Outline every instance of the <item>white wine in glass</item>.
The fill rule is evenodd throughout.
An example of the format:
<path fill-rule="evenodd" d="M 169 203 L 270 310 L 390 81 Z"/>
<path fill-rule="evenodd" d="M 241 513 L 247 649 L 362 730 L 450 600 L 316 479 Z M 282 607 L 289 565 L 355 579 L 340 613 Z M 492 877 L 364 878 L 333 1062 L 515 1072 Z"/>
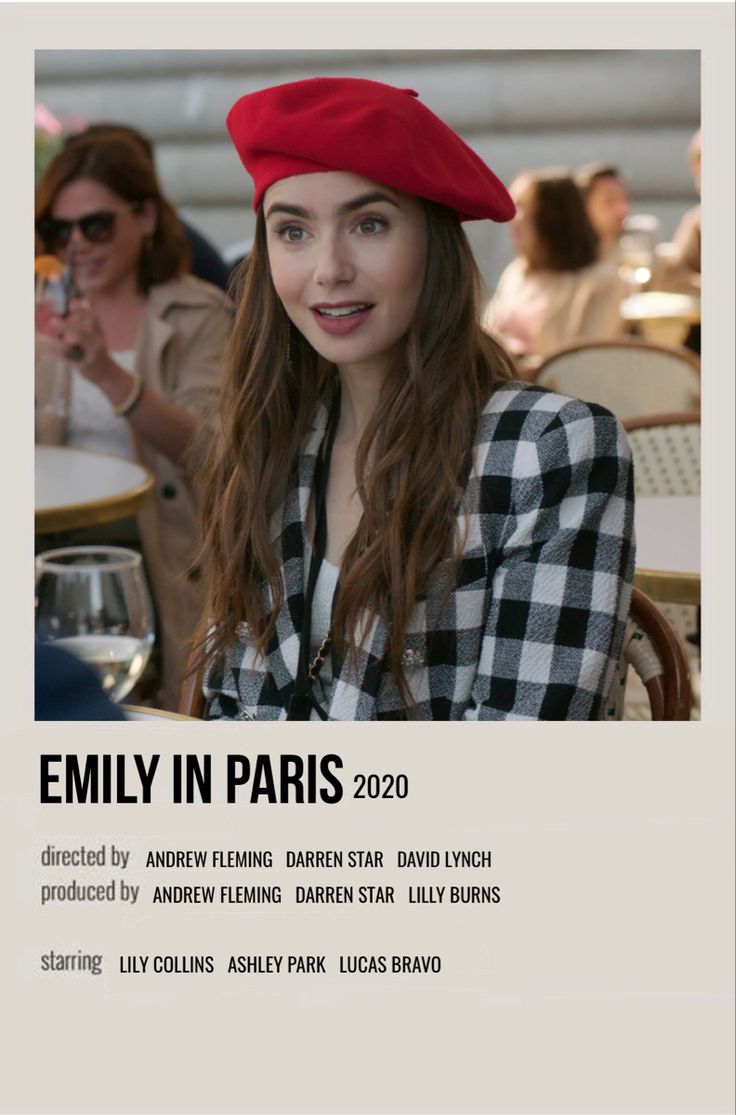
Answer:
<path fill-rule="evenodd" d="M 120 701 L 129 693 L 145 669 L 154 641 L 153 609 L 143 570 L 141 554 L 123 548 L 99 546 L 95 547 L 72 547 L 45 552 L 36 557 L 36 637 L 42 641 L 52 641 L 83 660 L 95 670 L 103 689 L 112 700 Z"/>
<path fill-rule="evenodd" d="M 651 279 L 654 271 L 655 251 L 658 238 L 659 223 L 655 217 L 644 214 L 629 216 L 624 223 L 624 229 L 619 241 L 619 273 L 627 284 L 631 294 L 640 292 Z"/>

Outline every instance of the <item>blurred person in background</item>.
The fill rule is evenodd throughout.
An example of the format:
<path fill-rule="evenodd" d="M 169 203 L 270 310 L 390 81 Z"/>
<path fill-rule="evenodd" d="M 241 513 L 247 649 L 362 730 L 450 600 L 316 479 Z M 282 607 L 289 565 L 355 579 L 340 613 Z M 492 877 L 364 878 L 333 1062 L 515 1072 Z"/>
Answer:
<path fill-rule="evenodd" d="M 684 215 L 675 233 L 674 240 L 680 251 L 680 262 L 690 270 L 699 274 L 701 270 L 701 206 L 699 202 Z M 690 143 L 688 151 L 690 166 L 698 196 L 701 192 L 701 129 L 698 129 Z"/>
<path fill-rule="evenodd" d="M 619 307 L 626 290 L 613 262 L 598 258 L 598 238 L 586 212 L 581 193 L 568 171 L 554 168 L 520 174 L 509 187 L 518 211 L 510 227 L 518 255 L 505 269 L 484 315 L 484 327 L 499 337 L 516 359 L 521 374 L 534 367 L 542 358 L 577 340 L 610 338 L 624 332 Z"/>
<path fill-rule="evenodd" d="M 671 263 L 681 277 L 683 290 L 700 290 L 701 260 L 701 205 L 699 201 L 684 214 L 674 234 L 673 241 L 676 250 Z M 692 137 L 688 150 L 689 162 L 698 196 L 701 191 L 701 128 Z"/>
<path fill-rule="evenodd" d="M 177 211 L 177 216 L 182 229 L 188 241 L 191 255 L 190 262 L 190 271 L 196 277 L 227 290 L 231 269 L 211 242 L 189 223 Z M 155 160 L 153 144 L 149 138 L 137 129 L 125 124 L 114 122 L 97 122 L 90 125 L 83 131 L 69 137 L 65 145 L 89 138 L 127 138 L 140 145 L 155 170 Z"/>
<path fill-rule="evenodd" d="M 615 263 L 619 239 L 624 229 L 624 224 L 630 212 L 630 203 L 629 194 L 618 169 L 614 165 L 602 162 L 592 162 L 579 168 L 575 175 L 575 181 L 582 194 L 587 214 L 599 240 L 599 258 L 612 258 Z"/>
<path fill-rule="evenodd" d="M 162 193 L 150 160 L 131 138 L 80 137 L 60 151 L 46 169 L 36 190 L 36 233 L 41 249 L 71 266 L 75 295 L 67 315 L 50 314 L 38 339 L 37 377 L 43 379 L 44 365 L 65 358 L 74 366 L 71 404 L 65 439 L 67 444 L 133 458 L 150 468 L 155 478 L 154 496 L 138 515 L 138 527 L 157 611 L 162 658 L 161 707 L 175 708 L 189 642 L 202 603 L 196 577 L 188 574 L 196 544 L 195 475 L 197 458 L 191 449 L 195 438 L 217 405 L 221 357 L 230 327 L 229 307 L 223 291 L 188 274 L 189 249 L 173 208 Z"/>
<path fill-rule="evenodd" d="M 699 299 L 701 295 L 701 205 L 699 201 L 684 213 L 675 232 L 672 243 L 660 246 L 655 282 L 655 288 Z M 688 150 L 689 163 L 698 196 L 701 191 L 701 128 L 691 138 Z M 701 323 L 693 323 L 682 343 L 697 355 L 701 354 Z"/>

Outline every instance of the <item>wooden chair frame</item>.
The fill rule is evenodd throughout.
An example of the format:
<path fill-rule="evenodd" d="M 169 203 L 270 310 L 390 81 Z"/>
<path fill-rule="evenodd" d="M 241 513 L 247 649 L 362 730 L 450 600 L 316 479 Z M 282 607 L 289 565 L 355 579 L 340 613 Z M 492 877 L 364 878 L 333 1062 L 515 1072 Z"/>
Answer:
<path fill-rule="evenodd" d="M 689 363 L 700 377 L 701 371 L 701 364 L 699 358 L 690 350 L 682 346 L 671 346 L 638 338 L 622 336 L 621 337 L 597 340 L 585 340 L 572 343 L 557 350 L 546 357 L 534 371 L 532 382 L 536 382 L 540 375 L 546 370 L 548 366 L 560 357 L 579 351 L 591 349 L 614 348 L 622 348 L 639 349 L 649 351 L 659 351 L 671 356 L 678 357 Z"/>
<path fill-rule="evenodd" d="M 622 420 L 622 425 L 627 432 L 658 426 L 681 425 L 701 425 L 701 411 L 692 410 L 684 411 L 660 413 L 639 416 Z"/>
<path fill-rule="evenodd" d="M 690 719 L 692 699 L 689 672 L 683 648 L 672 626 L 656 605 L 643 593 L 634 587 L 632 591 L 630 614 L 635 623 L 649 636 L 655 646 L 662 664 L 663 672 L 645 683 L 651 706 L 652 720 L 674 721 Z"/>
<path fill-rule="evenodd" d="M 190 653 L 184 678 L 181 687 L 177 712 L 182 715 L 197 719 L 203 719 L 205 711 L 205 702 L 203 690 L 204 672 L 200 650 L 195 650 Z"/>

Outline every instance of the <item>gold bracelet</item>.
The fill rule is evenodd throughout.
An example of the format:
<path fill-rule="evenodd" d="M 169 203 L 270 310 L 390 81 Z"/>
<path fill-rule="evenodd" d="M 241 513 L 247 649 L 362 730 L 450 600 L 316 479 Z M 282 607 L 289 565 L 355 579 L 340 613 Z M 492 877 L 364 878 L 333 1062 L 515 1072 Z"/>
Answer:
<path fill-rule="evenodd" d="M 130 413 L 139 400 L 144 386 L 142 376 L 136 372 L 133 375 L 133 385 L 129 394 L 126 398 L 120 405 L 112 407 L 113 413 L 117 416 L 124 416 Z"/>

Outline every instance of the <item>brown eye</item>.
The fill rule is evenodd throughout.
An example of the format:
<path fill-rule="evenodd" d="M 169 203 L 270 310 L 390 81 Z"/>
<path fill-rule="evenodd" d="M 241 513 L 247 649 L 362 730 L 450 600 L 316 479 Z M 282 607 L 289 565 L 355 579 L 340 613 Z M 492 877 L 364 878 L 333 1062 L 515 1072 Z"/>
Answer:
<path fill-rule="evenodd" d="M 278 226 L 275 230 L 276 237 L 287 243 L 296 244 L 302 242 L 306 235 L 306 231 L 300 226 L 293 224 L 283 224 Z"/>
<path fill-rule="evenodd" d="M 381 218 L 373 217 L 365 217 L 360 220 L 357 227 L 362 234 L 367 235 L 372 235 L 381 231 L 387 226 L 387 222 Z"/>

